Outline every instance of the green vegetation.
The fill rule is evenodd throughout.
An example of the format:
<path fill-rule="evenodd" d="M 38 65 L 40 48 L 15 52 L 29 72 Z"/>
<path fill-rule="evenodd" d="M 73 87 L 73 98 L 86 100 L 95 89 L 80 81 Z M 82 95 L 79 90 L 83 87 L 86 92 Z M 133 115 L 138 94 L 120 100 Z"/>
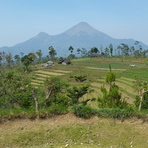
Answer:
<path fill-rule="evenodd" d="M 138 104 L 143 103 L 143 109 L 147 109 L 147 101 L 142 102 L 138 100 L 139 93 L 134 88 L 135 76 L 139 75 L 141 68 L 138 67 L 134 68 L 129 68 L 129 59 L 124 59 L 123 58 L 124 62 L 119 59 L 121 58 L 104 58 L 101 57 L 97 58 L 86 58 L 76 59 L 72 61 L 72 64 L 67 66 L 55 64 L 55 66 L 42 68 L 37 65 L 27 65 L 30 71 L 26 71 L 22 66 L 17 65 L 1 66 L 3 73 L 1 79 L 1 97 L 0 101 L 1 103 L 1 109 L 13 110 L 18 109 L 21 111 L 21 109 L 30 109 L 40 113 L 43 107 L 44 108 L 55 106 L 66 106 L 65 112 L 69 112 L 71 107 L 74 105 L 79 104 L 97 109 L 102 108 L 120 108 L 124 109 L 133 107 L 133 112 L 139 108 Z M 145 75 L 144 79 L 148 79 L 147 72 L 147 65 L 143 65 L 139 59 L 134 63 L 142 67 L 142 76 Z M 143 85 L 141 89 L 147 91 L 147 85 L 140 76 L 141 83 L 146 84 L 145 86 Z M 32 62 L 35 56 L 31 53 L 27 55 L 32 57 Z M 132 75 L 125 75 L 128 71 L 132 72 L 133 71 Z M 143 95 L 144 101 L 147 95 Z M 37 51 L 39 52 L 39 56 L 41 51 Z M 110 65 L 110 68 L 106 67 Z M 85 65 L 87 62 L 87 66 Z M 4 60 L 0 61 L 3 62 Z"/>
<path fill-rule="evenodd" d="M 77 120 L 84 121 L 90 121 L 89 123 L 85 122 L 83 124 L 79 122 L 73 123 L 65 123 L 61 125 L 51 127 L 47 126 L 47 129 L 42 127 L 38 127 L 26 130 L 24 125 L 19 127 L 16 134 L 10 138 L 10 135 L 15 131 L 4 133 L 2 137 L 0 137 L 0 147 L 56 147 L 60 146 L 65 147 L 112 147 L 126 147 L 130 146 L 137 147 L 141 144 L 144 148 L 147 144 L 140 128 L 134 129 L 129 123 L 126 128 L 125 124 L 129 119 L 143 122 L 145 128 L 148 121 L 148 77 L 147 73 L 148 67 L 146 63 L 147 57 L 135 58 L 135 56 L 130 56 L 128 47 L 123 44 L 120 48 L 122 51 L 124 56 L 113 56 L 113 48 L 111 44 L 102 57 L 90 57 L 87 55 L 100 53 L 96 47 L 92 48 L 88 54 L 82 52 L 86 50 L 79 49 L 78 52 L 84 57 L 75 59 L 69 58 L 72 64 L 68 65 L 57 64 L 56 52 L 52 46 L 49 47 L 49 56 L 43 60 L 41 50 L 37 50 L 36 55 L 34 53 L 30 53 L 21 57 L 17 55 L 13 58 L 17 61 L 12 62 L 12 54 L 0 53 L 0 125 L 1 126 L 5 125 L 9 121 L 15 121 L 17 119 L 30 119 L 37 124 L 36 122 L 43 122 L 39 120 L 42 119 L 51 120 L 55 118 L 65 117 L 69 115 Z M 54 65 L 47 67 L 41 67 L 39 64 L 49 60 L 54 60 Z M 117 140 L 112 134 L 116 132 L 114 131 L 119 129 L 120 136 L 123 131 L 123 138 L 116 136 Z M 130 133 L 133 139 L 127 139 L 127 133 L 131 127 L 133 129 Z M 103 128 L 106 135 L 100 133 L 98 137 L 96 131 L 102 132 Z M 74 49 L 71 45 L 68 50 L 73 54 Z M 9 136 L 9 140 L 6 144 L 5 138 Z M 97 123 L 93 122 L 93 118 L 97 118 Z M 131 62 L 137 66 L 130 67 Z M 137 141 L 134 139 L 135 135 L 139 138 Z M 108 129 L 106 123 L 112 129 Z M 124 123 L 118 124 L 119 120 Z M 108 140 L 112 137 L 114 141 Z M 144 132 L 147 136 L 148 132 L 144 131 Z M 140 137 L 137 136 L 138 134 L 143 135 Z M 99 118 L 102 123 L 99 123 Z M 103 125 L 106 127 L 104 130 Z M 79 135 L 78 132 L 82 131 Z M 3 133 L 3 129 L 0 129 Z"/>

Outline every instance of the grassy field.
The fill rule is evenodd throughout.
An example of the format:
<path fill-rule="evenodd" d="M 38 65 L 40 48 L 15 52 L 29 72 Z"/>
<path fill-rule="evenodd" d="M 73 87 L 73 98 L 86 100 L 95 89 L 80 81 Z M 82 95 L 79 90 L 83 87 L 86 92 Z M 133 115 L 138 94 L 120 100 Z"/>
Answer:
<path fill-rule="evenodd" d="M 143 122 L 139 119 L 130 119 L 123 122 L 117 120 L 109 119 L 104 119 L 96 117 L 91 118 L 86 120 L 76 117 L 70 113 L 68 114 L 59 116 L 44 120 L 17 120 L 0 124 L 0 148 L 42 148 L 65 148 L 73 148 L 126 148 L 132 147 L 137 148 L 148 148 L 148 124 Z M 83 74 L 87 74 L 87 82 L 91 84 L 91 85 L 95 92 L 85 95 L 82 99 L 91 98 L 96 98 L 101 95 L 100 87 L 103 85 L 107 88 L 109 88 L 109 85 L 105 83 L 105 76 L 109 69 L 109 63 L 111 66 L 113 71 L 117 76 L 116 83 L 119 87 L 122 94 L 122 98 L 132 105 L 134 100 L 134 98 L 137 93 L 133 88 L 134 76 L 139 75 L 142 80 L 148 80 L 148 67 L 145 63 L 145 61 L 136 61 L 129 59 L 113 59 L 91 58 L 86 59 L 79 59 L 73 60 L 71 65 L 62 65 L 56 64 L 51 67 L 47 68 L 37 67 L 33 74 L 32 84 L 37 87 L 43 83 L 46 77 L 57 75 L 68 82 L 72 85 L 78 85 L 72 77 L 76 75 Z M 97 100 L 93 102 L 88 102 L 90 106 L 98 109 Z M 136 64 L 136 67 L 134 68 L 129 67 L 129 64 Z"/>
<path fill-rule="evenodd" d="M 137 148 L 147 148 L 148 144 L 148 124 L 144 123 L 138 119 L 127 120 L 123 122 L 116 120 L 107 119 L 103 119 L 96 117 L 86 120 L 75 117 L 73 114 L 67 114 L 45 120 L 37 120 L 33 121 L 29 120 L 22 120 L 11 122 L 6 123 L 0 125 L 0 134 L 1 132 L 0 141 L 0 148 L 9 148 L 7 147 L 14 148 L 64 148 L 66 147 L 71 148 L 128 148 L 132 147 Z"/>

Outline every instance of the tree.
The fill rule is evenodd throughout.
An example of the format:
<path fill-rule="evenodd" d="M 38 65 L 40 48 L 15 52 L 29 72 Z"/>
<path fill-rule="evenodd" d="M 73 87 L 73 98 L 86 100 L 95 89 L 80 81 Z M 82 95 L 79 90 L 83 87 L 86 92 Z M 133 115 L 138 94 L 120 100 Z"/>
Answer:
<path fill-rule="evenodd" d="M 127 44 L 121 43 L 118 47 L 119 50 L 120 48 L 124 56 L 128 56 L 129 55 L 129 51 L 130 49 L 128 45 Z"/>
<path fill-rule="evenodd" d="M 13 62 L 11 53 L 5 55 L 6 61 L 9 67 L 10 65 L 11 67 L 12 62 Z"/>
<path fill-rule="evenodd" d="M 35 88 L 32 88 L 31 92 L 32 92 L 33 97 L 35 104 L 35 108 L 37 114 L 38 112 L 39 104 L 38 99 L 36 95 Z"/>
<path fill-rule="evenodd" d="M 17 64 L 19 64 L 21 60 L 20 56 L 19 55 L 15 55 L 14 58 L 15 59 Z"/>
<path fill-rule="evenodd" d="M 99 51 L 97 47 L 92 47 L 94 48 L 91 48 L 90 52 L 93 54 L 97 54 Z"/>
<path fill-rule="evenodd" d="M 111 43 L 109 46 L 109 49 L 111 57 L 112 57 L 113 51 L 113 45 Z"/>
<path fill-rule="evenodd" d="M 12 58 L 11 54 L 7 54 L 3 52 L 4 53 L 0 53 L 0 108 L 6 108 L 17 107 L 28 108 L 32 106 L 33 104 L 33 97 L 32 97 L 30 84 L 31 82 L 30 77 L 26 72 L 25 74 L 22 66 L 7 66 L 8 65 L 10 64 L 11 65 Z M 32 53 L 30 53 L 21 59 L 24 65 L 28 66 L 28 63 L 26 63 L 30 60 L 32 63 L 34 57 Z M 15 55 L 14 58 L 18 62 L 20 61 L 20 57 L 19 55 Z"/>
<path fill-rule="evenodd" d="M 41 50 L 39 50 L 35 53 L 38 55 L 39 59 L 39 64 L 41 61 L 41 59 L 43 54 Z"/>
<path fill-rule="evenodd" d="M 77 51 L 78 56 L 81 52 L 81 49 L 79 47 L 77 50 Z"/>
<path fill-rule="evenodd" d="M 57 94 L 60 93 L 62 93 L 63 90 L 68 87 L 68 84 L 66 82 L 62 81 L 60 77 L 54 76 L 50 77 L 49 79 L 48 76 L 44 82 L 44 89 L 46 93 L 45 102 L 44 101 L 45 106 L 50 106 L 52 103 L 53 102 L 52 97 L 55 99 Z"/>
<path fill-rule="evenodd" d="M 5 71 L 6 61 L 5 57 L 6 53 L 4 52 L 0 52 L 0 71 L 1 75 L 3 75 Z"/>
<path fill-rule="evenodd" d="M 71 52 L 72 55 L 74 49 L 71 45 L 68 50 Z"/>
<path fill-rule="evenodd" d="M 29 70 L 29 66 L 32 62 L 33 63 L 35 56 L 33 53 L 29 53 L 29 54 L 22 57 L 21 60 L 21 61 L 25 67 L 25 71 L 28 72 Z"/>
<path fill-rule="evenodd" d="M 82 48 L 81 51 L 81 56 L 84 57 L 88 56 L 88 52 L 87 52 L 86 48 Z"/>
<path fill-rule="evenodd" d="M 142 81 L 139 76 L 136 76 L 135 78 L 134 87 L 137 92 L 138 90 L 139 98 L 140 98 L 139 101 L 139 105 L 138 110 L 140 111 L 142 108 L 143 101 L 144 95 L 148 90 L 148 82 Z"/>
<path fill-rule="evenodd" d="M 105 49 L 105 56 L 109 56 L 109 48 L 107 46 Z"/>
<path fill-rule="evenodd" d="M 144 91 L 142 102 L 142 107 L 140 108 L 144 109 L 148 109 L 148 91 L 146 91 L 145 93 Z M 138 95 L 135 96 L 135 102 L 134 100 L 135 106 L 139 108 L 140 100 L 140 96 Z"/>
<path fill-rule="evenodd" d="M 81 103 L 83 102 L 79 102 L 79 99 L 84 95 L 87 93 L 88 93 L 89 87 L 88 85 L 83 85 L 85 86 L 76 87 L 74 86 L 73 88 L 67 89 L 68 94 L 66 95 L 72 99 L 72 104 L 76 104 Z M 90 100 L 89 98 L 86 103 Z"/>
<path fill-rule="evenodd" d="M 123 108 L 127 106 L 127 103 L 123 100 L 121 98 L 121 93 L 119 92 L 119 88 L 115 83 L 115 78 L 116 78 L 114 73 L 111 70 L 111 66 L 109 65 L 110 72 L 107 73 L 105 80 L 108 84 L 109 82 L 110 88 L 108 91 L 104 86 L 105 85 L 101 86 L 102 97 L 98 97 L 98 104 L 99 102 L 98 106 L 100 107 L 107 108 L 105 107 L 110 108 L 115 108 L 120 107 L 118 108 Z"/>
<path fill-rule="evenodd" d="M 75 75 L 74 78 L 76 82 L 81 82 L 79 83 L 86 81 L 87 79 L 87 75 L 82 73 L 82 67 L 80 67 L 79 70 L 80 70 L 80 74 L 79 75 Z"/>
<path fill-rule="evenodd" d="M 24 53 L 22 52 L 20 52 L 22 58 L 24 55 Z"/>
<path fill-rule="evenodd" d="M 12 58 L 12 54 L 11 53 L 7 54 L 4 52 L 0 52 L 0 65 L 7 66 L 5 65 L 11 66 L 13 62 Z"/>
<path fill-rule="evenodd" d="M 111 83 L 115 82 L 116 78 L 115 72 L 114 74 L 111 69 L 111 65 L 109 63 L 109 70 L 110 70 L 106 75 L 105 80 L 108 84 L 109 82 L 110 88 L 110 90 L 113 84 Z"/>
<path fill-rule="evenodd" d="M 29 108 L 32 104 L 32 98 L 31 91 L 30 86 L 29 88 L 31 82 L 29 78 L 26 74 L 19 69 L 15 70 L 14 67 L 13 70 L 9 69 L 7 69 L 7 72 L 2 75 L 0 75 L 0 108 L 9 108 L 17 106 L 25 108 Z"/>
<path fill-rule="evenodd" d="M 83 82 L 88 79 L 86 77 L 88 76 L 86 75 L 75 75 L 74 77 L 76 82 Z"/>
<path fill-rule="evenodd" d="M 146 58 L 146 54 L 148 53 L 148 50 L 144 50 L 141 54 L 142 57 L 145 58 Z"/>
<path fill-rule="evenodd" d="M 103 47 L 104 46 L 100 45 L 100 51 L 101 55 L 105 54 L 103 52 Z"/>
<path fill-rule="evenodd" d="M 88 52 L 87 52 L 86 48 L 79 49 L 78 47 L 77 52 L 77 54 L 81 54 L 81 57 L 85 57 L 88 56 Z"/>
<path fill-rule="evenodd" d="M 135 47 L 133 45 L 130 49 L 131 55 L 133 55 L 135 51 Z"/>
<path fill-rule="evenodd" d="M 101 92 L 103 93 L 102 97 L 98 97 L 98 103 L 99 107 L 108 108 L 116 108 L 120 107 L 118 108 L 123 108 L 127 105 L 126 102 L 121 100 L 121 93 L 119 91 L 119 87 L 116 85 L 114 83 L 109 91 L 103 86 L 101 86 Z"/>
<path fill-rule="evenodd" d="M 141 57 L 145 58 L 147 53 L 148 53 L 148 50 L 143 50 L 142 46 L 140 44 L 139 46 L 139 41 L 135 41 L 134 45 L 136 46 L 136 50 L 134 52 L 134 56 L 137 58 Z"/>
<path fill-rule="evenodd" d="M 35 53 L 32 52 L 28 54 L 28 58 L 32 60 L 32 63 L 34 63 L 34 62 L 36 58 L 36 57 Z"/>
<path fill-rule="evenodd" d="M 55 55 L 57 54 L 55 48 L 54 50 L 53 46 L 50 46 L 49 49 L 48 47 L 49 53 L 51 60 L 54 60 Z"/>
<path fill-rule="evenodd" d="M 135 41 L 134 45 L 138 46 L 136 47 L 137 49 L 135 50 L 138 50 L 139 41 Z"/>

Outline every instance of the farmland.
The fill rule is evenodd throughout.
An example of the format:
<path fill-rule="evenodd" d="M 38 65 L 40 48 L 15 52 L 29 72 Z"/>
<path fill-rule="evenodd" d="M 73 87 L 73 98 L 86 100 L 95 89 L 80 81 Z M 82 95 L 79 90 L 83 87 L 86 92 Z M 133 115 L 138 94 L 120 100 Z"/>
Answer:
<path fill-rule="evenodd" d="M 139 147 L 146 148 L 148 145 L 148 139 L 147 141 L 148 133 L 148 124 L 141 119 L 135 118 L 127 119 L 123 121 L 121 120 L 110 118 L 103 118 L 95 116 L 89 119 L 85 119 L 79 118 L 70 112 L 65 114 L 43 119 L 38 119 L 34 120 L 24 119 L 20 120 L 8 121 L 0 125 L 0 133 L 2 133 L 0 137 L 0 147 L 25 148 L 37 148 L 44 147 L 42 148 L 56 147 L 63 148 L 67 147 L 72 148 L 90 148 L 88 147 L 97 148 L 126 148 L 130 147 L 141 148 Z M 109 84 L 106 83 L 105 80 L 106 73 L 109 72 L 109 63 L 111 66 L 113 71 L 116 75 L 116 83 L 119 87 L 119 89 L 122 94 L 122 98 L 125 99 L 132 107 L 134 104 L 134 99 L 136 94 L 139 94 L 135 90 L 133 86 L 135 80 L 135 76 L 139 75 L 142 80 L 148 80 L 148 73 L 147 75 L 148 67 L 144 61 L 133 61 L 117 59 L 84 58 L 72 60 L 72 65 L 63 65 L 55 63 L 53 66 L 44 68 L 39 65 L 35 66 L 31 74 L 32 78 L 31 83 L 36 88 L 42 86 L 47 77 L 58 76 L 70 84 L 70 86 L 77 86 L 82 84 L 75 82 L 74 77 L 76 75 L 81 75 L 85 74 L 87 76 L 87 80 L 83 83 L 89 83 L 94 91 L 88 94 L 85 94 L 80 100 L 85 100 L 89 98 L 96 98 L 94 102 L 89 101 L 88 105 L 98 110 L 98 105 L 97 98 L 103 94 L 100 89 L 103 84 L 105 88 L 109 89 Z M 133 68 L 128 66 L 132 63 L 137 65 Z M 14 115 L 12 112 L 10 116 Z"/>
<path fill-rule="evenodd" d="M 116 75 L 116 83 L 120 88 L 121 94 L 122 92 L 122 97 L 126 99 L 128 102 L 132 104 L 134 100 L 134 98 L 137 93 L 134 89 L 133 87 L 136 75 L 139 75 L 141 79 L 146 80 L 148 80 L 147 69 L 148 71 L 148 66 L 143 62 L 138 62 L 136 61 L 131 63 L 137 64 L 135 68 L 132 68 L 129 66 L 131 62 L 129 62 L 129 60 L 122 61 L 119 59 L 106 59 L 90 58 L 86 58 L 84 59 L 77 59 L 72 61 L 72 65 L 62 65 L 56 64 L 49 68 L 39 68 L 39 66 L 35 72 L 34 71 L 34 76 L 32 82 L 32 84 L 36 85 L 42 84 L 46 77 L 49 77 L 54 75 L 61 76 L 61 78 L 66 80 L 73 85 L 77 85 L 73 79 L 70 77 L 81 74 L 86 74 L 87 76 L 87 82 L 90 82 L 94 90 L 96 90 L 89 96 L 97 97 L 97 95 L 101 95 L 100 88 L 103 84 L 107 87 L 110 87 L 105 82 L 105 76 L 106 74 L 109 70 L 109 64 L 111 65 L 112 69 L 112 70 Z"/>

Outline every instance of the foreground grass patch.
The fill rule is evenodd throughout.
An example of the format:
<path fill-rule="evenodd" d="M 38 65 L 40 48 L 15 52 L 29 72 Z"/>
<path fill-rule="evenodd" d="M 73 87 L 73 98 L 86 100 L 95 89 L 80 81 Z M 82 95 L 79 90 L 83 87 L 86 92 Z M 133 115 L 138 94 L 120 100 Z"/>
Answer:
<path fill-rule="evenodd" d="M 138 120 L 131 120 L 123 122 L 113 120 L 105 119 L 101 119 L 97 117 L 94 117 L 88 120 L 77 118 L 71 114 L 66 114 L 68 115 L 64 115 L 45 120 L 39 120 L 35 121 L 23 120 L 2 124 L 0 126 L 0 130 L 1 134 L 0 139 L 0 147 L 23 148 L 23 147 L 27 148 L 52 147 L 58 148 L 56 147 L 68 147 L 75 148 L 82 147 L 87 148 L 91 147 L 93 148 L 97 147 L 98 148 L 111 147 L 115 148 L 122 147 L 130 147 L 141 148 L 139 147 L 146 148 L 148 145 L 147 141 L 148 133 L 147 129 L 148 125 L 146 124 L 142 124 L 142 122 Z"/>

